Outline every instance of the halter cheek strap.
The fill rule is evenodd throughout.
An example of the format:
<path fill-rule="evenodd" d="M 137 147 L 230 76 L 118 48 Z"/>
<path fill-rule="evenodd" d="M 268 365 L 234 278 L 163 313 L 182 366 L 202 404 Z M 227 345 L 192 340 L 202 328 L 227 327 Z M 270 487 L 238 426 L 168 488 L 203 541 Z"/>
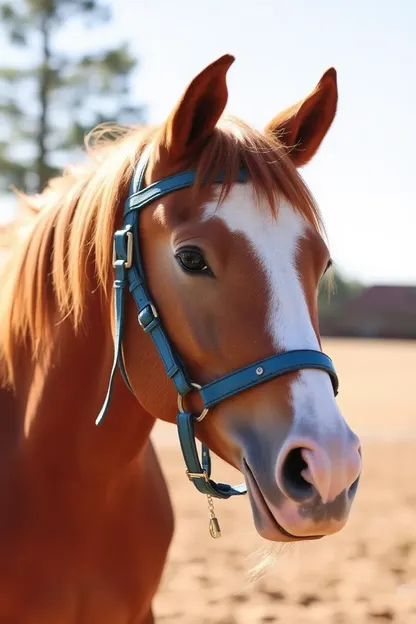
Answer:
<path fill-rule="evenodd" d="M 109 406 L 115 374 L 118 366 L 129 389 L 133 392 L 125 371 L 121 351 L 124 315 L 124 294 L 127 286 L 135 301 L 138 309 L 138 321 L 143 330 L 150 335 L 162 361 L 167 375 L 173 382 L 178 393 L 180 409 L 177 418 L 178 435 L 189 478 L 200 492 L 211 497 L 224 498 L 247 493 L 245 484 L 234 486 L 211 480 L 211 467 L 210 452 L 207 446 L 202 445 L 202 461 L 198 455 L 195 437 L 195 422 L 201 420 L 211 407 L 245 390 L 282 375 L 304 369 L 320 369 L 330 376 L 335 396 L 338 391 L 338 379 L 331 359 L 322 352 L 308 349 L 291 351 L 274 355 L 234 371 L 201 387 L 191 381 L 179 356 L 173 349 L 145 283 L 145 273 L 140 251 L 140 237 L 139 218 L 141 210 L 151 203 L 174 191 L 193 186 L 196 175 L 194 171 L 186 171 L 163 179 L 142 189 L 148 158 L 146 151 L 140 159 L 133 177 L 125 207 L 123 228 L 114 234 L 113 266 L 115 271 L 114 290 L 115 323 L 114 358 L 107 394 L 95 424 L 100 424 Z M 182 398 L 195 389 L 199 390 L 204 406 L 204 411 L 200 416 L 187 412 L 182 407 Z M 247 171 L 241 168 L 236 183 L 245 183 L 248 179 Z M 219 184 L 223 182 L 223 177 L 220 173 L 213 182 Z M 217 519 L 211 514 L 211 522 Z"/>

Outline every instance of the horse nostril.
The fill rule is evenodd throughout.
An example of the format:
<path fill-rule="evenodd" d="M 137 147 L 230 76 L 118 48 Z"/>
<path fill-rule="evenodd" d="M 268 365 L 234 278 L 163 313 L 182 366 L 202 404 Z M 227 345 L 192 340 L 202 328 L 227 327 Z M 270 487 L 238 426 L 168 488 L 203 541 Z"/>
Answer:
<path fill-rule="evenodd" d="M 351 499 L 355 496 L 358 486 L 360 478 L 360 473 L 358 476 L 349 488 L 348 491 L 348 497 Z M 358 448 L 358 454 L 361 459 L 362 459 L 362 450 L 360 445 Z"/>
<path fill-rule="evenodd" d="M 355 496 L 360 478 L 361 477 L 357 477 L 357 478 L 348 490 L 348 497 L 351 499 Z"/>
<path fill-rule="evenodd" d="M 307 468 L 307 464 L 301 454 L 302 448 L 295 448 L 288 453 L 281 468 L 281 486 L 285 494 L 293 500 L 299 502 L 309 499 L 314 494 L 314 489 L 313 485 L 304 479 L 301 473 Z"/>

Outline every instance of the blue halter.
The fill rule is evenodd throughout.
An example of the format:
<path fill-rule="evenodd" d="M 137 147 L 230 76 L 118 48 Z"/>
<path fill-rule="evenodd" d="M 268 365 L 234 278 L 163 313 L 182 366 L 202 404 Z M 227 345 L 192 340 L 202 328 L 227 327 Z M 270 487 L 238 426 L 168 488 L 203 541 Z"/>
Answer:
<path fill-rule="evenodd" d="M 199 458 L 196 445 L 194 429 L 195 423 L 205 417 L 209 409 L 224 400 L 247 389 L 287 373 L 307 368 L 323 370 L 330 375 L 335 396 L 338 390 L 338 379 L 331 359 L 320 351 L 310 350 L 296 350 L 274 355 L 232 372 L 201 387 L 190 380 L 178 355 L 173 349 L 146 287 L 144 268 L 140 252 L 139 219 L 140 211 L 152 202 L 174 191 L 192 186 L 196 175 L 194 171 L 187 171 L 167 177 L 142 189 L 148 158 L 145 152 L 138 162 L 130 187 L 129 196 L 125 204 L 123 228 L 114 233 L 113 267 L 115 271 L 114 292 L 115 318 L 115 342 L 114 359 L 107 394 L 100 412 L 96 420 L 97 425 L 101 422 L 109 406 L 115 373 L 118 366 L 128 388 L 133 392 L 126 373 L 121 353 L 124 313 L 124 296 L 127 285 L 138 307 L 138 321 L 143 330 L 151 336 L 162 360 L 167 376 L 174 382 L 178 395 L 178 408 L 177 423 L 179 438 L 189 478 L 201 493 L 223 499 L 247 493 L 245 484 L 233 486 L 211 480 L 211 463 L 209 448 L 202 444 L 202 464 Z M 183 410 L 183 398 L 194 389 L 199 390 L 204 406 L 203 412 L 198 416 Z M 248 178 L 246 169 L 240 169 L 236 182 L 246 183 Z M 214 183 L 223 183 L 223 177 L 220 173 Z"/>

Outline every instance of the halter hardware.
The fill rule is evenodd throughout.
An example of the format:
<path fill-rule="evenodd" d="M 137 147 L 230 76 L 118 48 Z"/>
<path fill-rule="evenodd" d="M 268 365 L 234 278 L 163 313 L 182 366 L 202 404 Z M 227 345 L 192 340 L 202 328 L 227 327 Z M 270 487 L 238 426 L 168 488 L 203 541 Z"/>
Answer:
<path fill-rule="evenodd" d="M 185 408 L 184 410 L 183 402 L 184 396 L 179 393 L 178 392 L 177 399 L 177 403 L 178 409 L 180 413 L 185 413 Z M 194 417 L 196 422 L 201 422 L 209 412 L 209 408 L 204 408 L 199 416 L 194 415 Z M 193 382 L 191 382 L 191 386 L 199 391 L 203 389 L 200 385 Z"/>
<path fill-rule="evenodd" d="M 202 387 L 189 379 L 181 360 L 172 347 L 147 288 L 143 263 L 140 252 L 139 214 L 147 205 L 171 192 L 192 186 L 196 176 L 195 171 L 185 171 L 163 179 L 143 188 L 144 176 L 148 161 L 147 150 L 140 157 L 131 182 L 129 194 L 125 204 L 123 228 L 115 232 L 113 246 L 115 330 L 114 357 L 107 393 L 96 421 L 97 426 L 101 422 L 109 406 L 115 373 L 119 367 L 125 383 L 133 394 L 124 366 L 121 350 L 124 319 L 124 294 L 127 286 L 138 308 L 138 321 L 143 330 L 150 335 L 164 365 L 167 376 L 174 382 L 178 395 L 177 425 L 180 444 L 186 466 L 186 473 L 189 479 L 200 492 L 207 495 L 210 518 L 210 534 L 215 538 L 220 537 L 221 533 L 214 509 L 212 497 L 227 499 L 232 496 L 245 494 L 247 490 L 245 484 L 235 486 L 211 480 L 211 461 L 209 448 L 202 443 L 201 461 L 197 449 L 194 429 L 195 423 L 203 420 L 210 409 L 224 400 L 254 386 L 285 374 L 309 368 L 325 371 L 330 376 L 335 396 L 338 391 L 338 378 L 331 359 L 320 351 L 306 349 L 289 351 L 265 358 L 214 380 Z M 199 416 L 186 411 L 183 404 L 184 397 L 194 389 L 200 393 L 204 407 Z M 235 182 L 244 184 L 248 179 L 248 172 L 242 167 Z M 220 173 L 213 182 L 219 184 L 223 183 L 223 177 Z"/>
<path fill-rule="evenodd" d="M 131 268 L 133 259 L 133 235 L 131 231 L 126 231 L 127 251 L 127 257 L 124 263 L 124 268 L 127 269 Z M 112 260 L 113 268 L 115 268 L 117 260 L 118 260 L 117 255 L 115 241 L 113 243 L 113 258 Z"/>
<path fill-rule="evenodd" d="M 204 478 L 207 483 L 209 482 L 209 478 L 206 472 L 203 469 L 202 473 L 192 473 L 187 470 L 185 472 L 189 480 L 192 481 L 195 479 L 197 479 Z"/>
<path fill-rule="evenodd" d="M 147 307 L 142 310 L 138 315 L 138 321 L 142 329 L 146 332 L 151 331 L 153 325 L 156 323 L 159 316 L 157 311 L 152 302 Z"/>

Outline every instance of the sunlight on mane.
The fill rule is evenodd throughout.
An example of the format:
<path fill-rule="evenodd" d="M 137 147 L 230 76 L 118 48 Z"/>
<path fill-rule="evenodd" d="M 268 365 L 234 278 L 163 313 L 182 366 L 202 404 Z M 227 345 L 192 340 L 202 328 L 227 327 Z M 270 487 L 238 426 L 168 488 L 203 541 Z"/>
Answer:
<path fill-rule="evenodd" d="M 150 168 L 160 159 L 163 151 L 161 127 L 128 128 L 104 123 L 88 135 L 85 144 L 88 157 L 85 163 L 68 167 L 61 176 L 51 180 L 42 193 L 30 197 L 18 192 L 19 201 L 29 210 L 37 212 L 29 235 L 16 248 L 2 287 L 0 310 L 0 382 L 13 384 L 16 359 L 21 343 L 28 347 L 34 359 L 39 360 L 53 337 L 54 326 L 69 317 L 77 330 L 82 322 L 88 293 L 101 289 L 106 301 L 110 291 L 111 277 L 112 236 L 140 153 L 147 145 L 152 144 Z M 224 175 L 224 183 L 219 201 L 223 201 L 230 192 L 240 165 L 248 170 L 256 197 L 266 197 L 273 213 L 277 212 L 279 196 L 284 195 L 295 208 L 301 212 L 313 227 L 322 232 L 323 225 L 314 199 L 281 145 L 271 134 L 266 136 L 234 117 L 224 117 L 203 149 L 195 166 L 197 175 L 194 194 L 203 180 L 211 181 L 221 169 Z"/>

